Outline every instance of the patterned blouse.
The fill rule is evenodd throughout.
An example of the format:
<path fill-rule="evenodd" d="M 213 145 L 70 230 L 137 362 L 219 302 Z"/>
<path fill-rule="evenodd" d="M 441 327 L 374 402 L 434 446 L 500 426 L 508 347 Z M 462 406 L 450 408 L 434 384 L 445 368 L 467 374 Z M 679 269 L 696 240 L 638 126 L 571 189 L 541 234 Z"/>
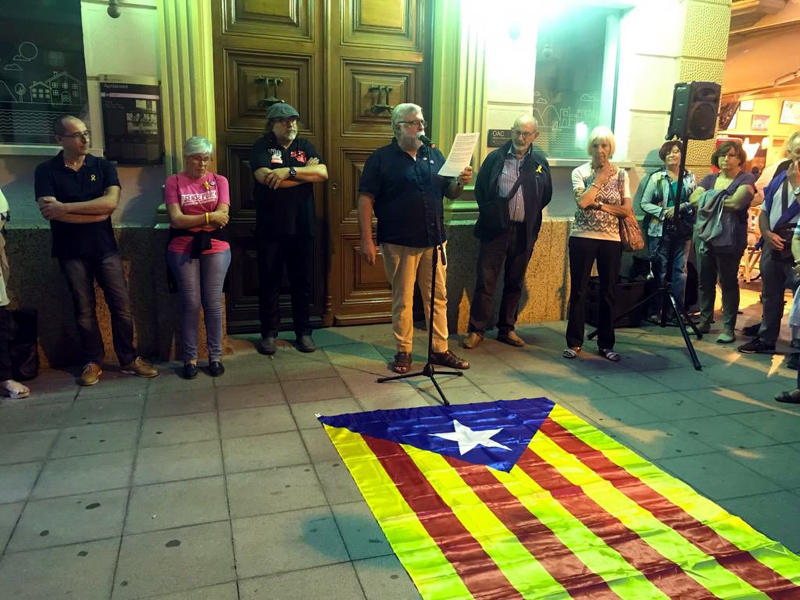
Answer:
<path fill-rule="evenodd" d="M 620 242 L 619 230 L 620 218 L 592 206 L 584 209 L 577 208 L 571 230 L 571 236 Z M 627 173 L 622 169 L 618 169 L 617 176 L 611 178 L 598 191 L 596 199 L 606 204 L 619 205 L 623 204 L 625 198 L 631 198 Z M 591 163 L 587 163 L 575 169 L 572 174 L 573 189 L 576 194 L 582 193 L 592 185 L 596 178 L 596 173 L 591 167 Z"/>

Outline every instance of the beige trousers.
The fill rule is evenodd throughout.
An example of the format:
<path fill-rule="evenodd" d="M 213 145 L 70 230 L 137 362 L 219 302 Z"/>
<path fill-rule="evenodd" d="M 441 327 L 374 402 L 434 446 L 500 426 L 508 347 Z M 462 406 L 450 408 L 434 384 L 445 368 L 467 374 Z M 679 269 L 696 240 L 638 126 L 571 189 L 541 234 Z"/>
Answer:
<path fill-rule="evenodd" d="M 392 288 L 392 324 L 398 352 L 412 352 L 413 334 L 413 298 L 415 281 L 419 286 L 423 300 L 426 322 L 430 328 L 430 296 L 432 265 L 432 259 L 438 247 L 419 248 L 387 243 L 380 245 L 384 263 L 386 276 Z M 448 350 L 447 306 L 446 293 L 446 268 L 440 259 L 437 265 L 432 347 L 434 352 L 444 352 Z M 443 246 L 446 254 L 446 241 Z"/>

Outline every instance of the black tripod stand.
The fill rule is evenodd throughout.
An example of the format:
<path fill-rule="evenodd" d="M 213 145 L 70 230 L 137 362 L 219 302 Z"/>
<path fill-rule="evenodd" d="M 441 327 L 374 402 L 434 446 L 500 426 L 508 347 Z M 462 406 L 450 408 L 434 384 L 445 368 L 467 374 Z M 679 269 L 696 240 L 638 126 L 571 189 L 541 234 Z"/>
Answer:
<path fill-rule="evenodd" d="M 663 282 L 658 290 L 614 319 L 615 322 L 647 305 L 656 297 L 661 297 L 660 327 L 665 328 L 667 324 L 668 314 L 671 312 L 677 323 L 695 369 L 699 371 L 702 367 L 687 330 L 686 323 L 690 326 L 698 340 L 702 339 L 702 335 L 687 313 L 684 307 L 675 297 L 672 291 L 672 274 L 676 251 L 676 241 L 675 236 L 671 235 L 669 241 L 667 264 L 665 270 Z M 684 181 L 688 139 L 682 139 L 681 144 L 681 157 L 674 206 L 673 222 L 674 224 L 673 231 L 677 231 L 680 217 L 680 207 Z M 593 339 L 599 331 L 595 330 L 588 335 L 588 339 Z M 668 201 L 665 197 L 664 202 Z"/>
<path fill-rule="evenodd" d="M 422 370 L 398 375 L 378 378 L 376 382 L 380 383 L 420 376 L 428 377 L 433 383 L 442 400 L 442 404 L 449 406 L 450 404 L 441 388 L 435 378 L 437 372 L 432 361 L 432 352 L 433 324 L 435 312 L 435 294 L 437 269 L 440 251 L 441 255 L 442 266 L 446 266 L 446 259 L 443 246 L 440 242 L 434 249 L 432 259 L 432 267 L 429 316 L 428 323 L 428 346 L 427 361 Z M 462 376 L 464 372 L 458 371 L 442 370 L 437 373 L 441 375 L 449 375 Z"/>

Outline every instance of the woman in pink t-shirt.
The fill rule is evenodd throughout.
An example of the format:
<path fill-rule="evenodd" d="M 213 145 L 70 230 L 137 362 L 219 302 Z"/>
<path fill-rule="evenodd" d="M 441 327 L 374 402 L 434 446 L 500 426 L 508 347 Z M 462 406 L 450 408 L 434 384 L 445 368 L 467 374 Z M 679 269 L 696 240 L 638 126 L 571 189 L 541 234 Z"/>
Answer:
<path fill-rule="evenodd" d="M 225 373 L 222 361 L 222 292 L 224 280 L 231 261 L 231 252 L 224 230 L 229 220 L 229 186 L 226 178 L 208 171 L 213 146 L 207 138 L 191 137 L 183 144 L 184 172 L 168 177 L 165 187 L 165 199 L 170 220 L 170 239 L 167 249 L 167 262 L 177 281 L 181 305 L 183 376 L 188 379 L 196 378 L 198 352 L 197 345 L 199 313 L 202 303 L 206 328 L 210 375 L 216 377 Z"/>

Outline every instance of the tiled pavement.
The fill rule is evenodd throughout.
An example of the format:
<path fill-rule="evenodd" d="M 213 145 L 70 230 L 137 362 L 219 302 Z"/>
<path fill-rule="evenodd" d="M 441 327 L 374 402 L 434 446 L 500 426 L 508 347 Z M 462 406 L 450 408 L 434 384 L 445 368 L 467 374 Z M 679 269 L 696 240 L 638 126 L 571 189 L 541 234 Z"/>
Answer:
<path fill-rule="evenodd" d="M 172 600 L 341 599 L 405 600 L 418 597 L 314 415 L 435 403 L 429 380 L 377 385 L 374 379 L 386 373 L 386 358 L 394 354 L 388 325 L 320 330 L 314 335 L 322 350 L 303 356 L 284 341 L 272 360 L 254 353 L 251 337 L 236 340 L 237 354 L 226 360 L 227 374 L 216 380 L 204 374 L 189 383 L 177 377 L 175 364 L 161 365 L 162 374 L 152 381 L 107 373 L 96 387 L 78 389 L 71 374 L 49 370 L 31 384 L 35 394 L 28 400 L 3 403 L 0 418 L 0 597 L 12 599 L 112 599 L 159 598 Z M 545 395 L 569 408 L 791 549 L 800 550 L 800 407 L 774 403 L 775 392 L 793 388 L 795 373 L 782 366 L 782 356 L 745 356 L 713 343 L 714 334 L 695 344 L 705 369 L 694 372 L 675 328 L 650 327 L 618 331 L 621 364 L 613 364 L 587 352 L 576 361 L 562 360 L 563 322 L 520 327 L 528 346 L 520 350 L 489 340 L 472 352 L 461 351 L 474 363 L 464 378 L 440 378 L 452 403 Z M 743 302 L 750 305 L 740 323 L 753 322 L 759 309 L 752 294 Z M 420 331 L 417 350 L 423 352 L 425 335 Z"/>

